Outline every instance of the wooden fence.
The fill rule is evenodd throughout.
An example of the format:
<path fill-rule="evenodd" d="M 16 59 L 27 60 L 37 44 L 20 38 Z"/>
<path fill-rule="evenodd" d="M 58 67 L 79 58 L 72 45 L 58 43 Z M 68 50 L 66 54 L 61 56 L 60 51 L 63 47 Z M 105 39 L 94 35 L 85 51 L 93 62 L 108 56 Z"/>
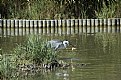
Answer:
<path fill-rule="evenodd" d="M 19 19 L 21 20 L 14 19 L 16 20 L 8 19 L 0 19 L 0 35 L 19 35 L 34 34 L 32 33 L 37 34 L 73 34 L 88 33 L 105 32 L 119 32 L 121 31 L 120 27 L 121 23 L 121 18 L 113 18 L 111 19 L 73 19 L 57 20 L 23 20 Z"/>

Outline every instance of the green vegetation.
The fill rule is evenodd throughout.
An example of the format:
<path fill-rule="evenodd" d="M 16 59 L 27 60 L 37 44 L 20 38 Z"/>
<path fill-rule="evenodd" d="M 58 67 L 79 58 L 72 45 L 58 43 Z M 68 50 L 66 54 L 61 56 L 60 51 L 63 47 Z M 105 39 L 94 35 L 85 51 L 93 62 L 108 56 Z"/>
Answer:
<path fill-rule="evenodd" d="M 49 68 L 50 70 L 50 67 L 53 68 L 53 66 L 58 67 L 55 65 L 58 65 L 59 64 L 57 60 L 57 56 L 55 51 L 48 47 L 47 46 L 47 40 L 43 39 L 44 38 L 37 36 L 39 35 L 32 35 L 28 37 L 26 42 L 22 45 L 18 45 L 12 52 L 11 50 L 11 54 L 5 54 L 4 52 L 4 55 L 2 50 L 0 50 L 0 79 L 4 79 L 4 78 L 6 79 L 11 77 L 15 77 L 19 74 L 15 74 L 16 71 L 25 70 L 31 70 L 39 68 L 41 69 L 42 68 L 48 69 Z M 43 66 L 44 65 L 46 66 Z"/>
<path fill-rule="evenodd" d="M 44 62 L 45 63 L 52 62 L 50 61 L 56 60 L 57 57 L 56 52 L 47 46 L 47 40 L 45 40 L 37 35 L 31 35 L 27 40 L 27 42 L 25 42 L 25 45 L 18 45 L 18 47 L 14 50 L 14 54 L 15 54 L 19 55 L 17 59 L 18 61 L 19 59 L 21 60 L 17 62 L 20 62 L 22 59 L 24 63 L 26 60 L 29 61 L 33 63 L 35 63 L 39 64 Z"/>
<path fill-rule="evenodd" d="M 103 9 L 102 7 L 101 11 L 97 11 L 96 14 L 97 17 L 100 18 L 112 18 L 121 17 L 121 13 L 120 9 L 121 1 L 118 2 L 120 3 L 110 3 L 109 7 L 108 5 L 107 7 L 106 4 L 103 4 Z"/>
<path fill-rule="evenodd" d="M 121 9 L 120 11 L 121 5 L 121 1 L 119 0 L 85 0 L 87 1 L 83 0 L 18 0 L 1 0 L 0 3 L 0 15 L 1 13 L 3 18 L 7 18 L 28 19 L 59 19 L 76 18 L 110 18 L 121 17 Z"/>
<path fill-rule="evenodd" d="M 14 59 L 15 57 L 11 55 L 9 55 L 3 54 L 5 55 L 1 55 L 0 66 L 0 78 L 1 80 L 4 79 L 2 80 L 7 79 L 14 76 L 15 75 L 14 72 L 16 69 L 16 65 Z"/>

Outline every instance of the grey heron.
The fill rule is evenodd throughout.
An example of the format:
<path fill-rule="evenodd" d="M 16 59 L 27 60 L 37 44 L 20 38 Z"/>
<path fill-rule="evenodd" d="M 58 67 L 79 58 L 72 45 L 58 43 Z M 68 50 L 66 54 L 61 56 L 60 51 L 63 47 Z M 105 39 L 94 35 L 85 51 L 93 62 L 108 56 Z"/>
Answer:
<path fill-rule="evenodd" d="M 65 40 L 64 41 L 58 40 L 51 40 L 49 41 L 48 42 L 49 46 L 53 49 L 55 50 L 59 49 L 63 49 L 67 47 L 69 45 L 69 41 Z"/>

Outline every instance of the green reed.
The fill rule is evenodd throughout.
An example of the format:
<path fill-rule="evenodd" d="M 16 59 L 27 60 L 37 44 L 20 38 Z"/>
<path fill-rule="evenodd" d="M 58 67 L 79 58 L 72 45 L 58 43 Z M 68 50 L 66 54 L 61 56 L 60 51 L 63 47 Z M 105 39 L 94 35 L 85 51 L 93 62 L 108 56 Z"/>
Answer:
<path fill-rule="evenodd" d="M 0 56 L 0 79 L 4 79 L 2 80 L 7 79 L 11 77 L 14 77 L 15 76 L 14 72 L 17 68 L 16 67 L 16 61 L 15 63 L 16 58 L 15 55 L 9 54 L 4 54 L 6 53 L 3 54 L 2 48 L 0 51 L 1 51 Z"/>
<path fill-rule="evenodd" d="M 113 3 L 113 2 L 108 5 L 108 7 L 104 2 L 101 9 L 102 10 L 96 11 L 95 12 L 97 17 L 100 18 L 116 18 L 121 16 L 120 9 L 119 11 L 121 3 L 119 0 L 117 3 Z"/>
<path fill-rule="evenodd" d="M 120 11 L 121 5 L 121 1 L 117 0 L 101 0 L 89 1 L 81 0 L 21 0 L 17 1 L 13 0 L 1 0 L 0 3 L 0 14 L 2 14 L 2 17 L 5 18 L 9 18 L 26 19 L 60 19 L 77 18 L 110 18 L 121 17 L 121 9 Z"/>
<path fill-rule="evenodd" d="M 43 38 L 38 35 L 30 35 L 24 43 L 23 41 L 23 44 L 18 45 L 12 52 L 11 50 L 11 54 L 5 54 L 0 48 L 0 79 L 6 78 L 5 79 L 12 77 L 16 77 L 16 74 L 13 72 L 18 70 L 21 68 L 17 66 L 22 65 L 20 66 L 25 65 L 27 65 L 34 64 L 32 65 L 37 64 L 35 65 L 47 64 L 52 63 L 53 60 L 57 60 L 57 56 L 56 51 L 53 50 L 47 46 L 47 40 Z"/>
<path fill-rule="evenodd" d="M 39 64 L 44 62 L 48 63 L 46 62 L 51 62 L 51 61 L 56 59 L 57 57 L 56 52 L 52 50 L 52 49 L 47 46 L 47 40 L 42 38 L 43 37 L 41 37 L 37 35 L 31 35 L 31 37 L 30 35 L 24 45 L 18 45 L 18 47 L 14 50 L 14 54 L 17 54 L 18 55 L 18 59 L 20 59 L 20 61 L 23 60 L 25 60 Z"/>

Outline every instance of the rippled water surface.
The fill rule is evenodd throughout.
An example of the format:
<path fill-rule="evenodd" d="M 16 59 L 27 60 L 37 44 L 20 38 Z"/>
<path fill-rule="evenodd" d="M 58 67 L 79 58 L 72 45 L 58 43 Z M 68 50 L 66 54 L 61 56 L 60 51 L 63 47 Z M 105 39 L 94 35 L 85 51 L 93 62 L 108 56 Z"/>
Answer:
<path fill-rule="evenodd" d="M 46 36 L 48 35 L 42 35 L 49 40 L 54 39 L 59 39 L 63 40 L 66 39 L 70 41 L 70 43 L 74 45 L 76 49 L 72 50 L 70 45 L 67 49 L 61 50 L 58 51 L 59 58 L 71 64 L 72 65 L 68 68 L 64 69 L 58 69 L 50 71 L 48 70 L 41 70 L 41 71 L 37 73 L 35 72 L 31 72 L 26 75 L 19 76 L 18 79 L 19 80 L 120 80 L 121 78 L 121 34 L 119 33 L 98 33 L 94 34 L 83 34 L 77 35 L 79 34 L 65 35 L 52 35 Z M 18 44 L 21 43 L 23 43 L 24 40 L 25 42 L 26 36 L 12 36 L 8 37 L 0 37 L 0 48 L 4 50 L 7 54 L 8 53 Z"/>

